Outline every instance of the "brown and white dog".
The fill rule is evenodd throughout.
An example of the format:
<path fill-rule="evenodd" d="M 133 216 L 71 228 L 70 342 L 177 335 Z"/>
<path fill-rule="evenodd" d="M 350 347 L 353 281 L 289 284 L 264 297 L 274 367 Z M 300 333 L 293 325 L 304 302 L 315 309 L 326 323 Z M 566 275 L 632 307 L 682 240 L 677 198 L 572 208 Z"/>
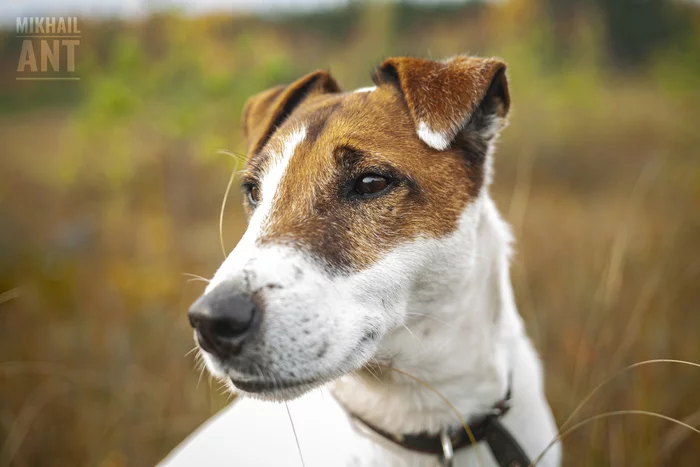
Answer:
<path fill-rule="evenodd" d="M 167 458 L 163 465 L 208 465 L 263 466 L 301 465 L 312 466 L 436 466 L 437 457 L 406 450 L 363 428 L 350 412 L 388 433 L 438 433 L 445 426 L 460 426 L 452 409 L 417 381 L 386 369 L 389 365 L 423 379 L 441 393 L 467 420 L 489 411 L 511 389 L 511 408 L 501 421 L 533 460 L 556 435 L 556 427 L 544 395 L 540 363 L 517 312 L 509 279 L 510 233 L 489 195 L 494 144 L 511 105 L 503 61 L 460 56 L 441 62 L 412 58 L 389 58 L 372 75 L 376 86 L 345 93 L 326 71 L 316 71 L 287 86 L 275 87 L 248 99 L 243 118 L 249 156 L 242 178 L 249 228 L 188 314 L 208 369 L 242 396 Z M 457 450 L 454 465 L 495 465 L 488 449 Z M 560 463 L 560 447 L 556 444 L 537 465 L 555 466 Z M 269 401 L 289 401 L 288 408 Z"/>

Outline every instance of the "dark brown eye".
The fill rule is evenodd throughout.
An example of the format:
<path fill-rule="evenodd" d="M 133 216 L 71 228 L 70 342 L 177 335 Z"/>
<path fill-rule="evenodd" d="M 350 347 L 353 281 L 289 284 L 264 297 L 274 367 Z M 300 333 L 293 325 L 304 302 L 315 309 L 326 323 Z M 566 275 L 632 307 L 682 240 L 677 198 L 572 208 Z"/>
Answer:
<path fill-rule="evenodd" d="M 257 206 L 260 199 L 259 188 L 256 184 L 250 183 L 244 185 L 244 189 L 247 195 L 249 203 L 254 207 Z"/>
<path fill-rule="evenodd" d="M 354 191 L 360 195 L 370 195 L 378 193 L 386 189 L 390 185 L 390 181 L 385 177 L 374 174 L 364 174 L 358 178 L 355 184 Z"/>

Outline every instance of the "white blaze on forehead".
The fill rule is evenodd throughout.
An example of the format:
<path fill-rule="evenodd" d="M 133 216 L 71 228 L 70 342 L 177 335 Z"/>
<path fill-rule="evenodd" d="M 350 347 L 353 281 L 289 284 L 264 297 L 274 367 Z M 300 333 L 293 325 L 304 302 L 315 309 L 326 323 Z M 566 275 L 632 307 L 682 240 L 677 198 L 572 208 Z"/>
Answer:
<path fill-rule="evenodd" d="M 298 146 L 304 139 L 306 135 L 306 130 L 305 126 L 299 126 L 284 138 L 281 145 L 269 145 L 273 147 L 282 148 L 281 152 L 270 148 L 271 153 L 267 165 L 265 173 L 261 175 L 260 200 L 250 220 L 247 230 L 235 248 L 223 263 L 207 287 L 206 292 L 211 290 L 224 279 L 233 277 L 242 267 L 245 263 L 256 256 L 258 250 L 256 242 L 263 234 L 276 200 L 280 184 L 287 170 L 290 161 Z"/>
<path fill-rule="evenodd" d="M 251 219 L 248 230 L 254 230 L 259 236 L 264 228 L 277 197 L 276 195 L 290 161 L 298 146 L 304 139 L 306 135 L 306 127 L 300 126 L 285 137 L 281 145 L 282 149 L 281 153 L 273 153 L 268 161 L 266 173 L 262 175 L 260 190 L 260 200 Z"/>

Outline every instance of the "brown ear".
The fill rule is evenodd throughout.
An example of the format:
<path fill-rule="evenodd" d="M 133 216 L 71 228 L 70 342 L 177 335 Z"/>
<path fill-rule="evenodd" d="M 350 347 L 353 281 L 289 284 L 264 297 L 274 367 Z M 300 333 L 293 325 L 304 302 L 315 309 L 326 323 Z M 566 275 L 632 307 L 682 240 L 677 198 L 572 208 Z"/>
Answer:
<path fill-rule="evenodd" d="M 459 132 L 466 129 L 482 132 L 485 137 L 490 138 L 499 130 L 509 109 L 510 102 L 505 74 L 506 64 L 498 59 L 485 59 L 473 57 L 460 56 L 441 62 L 422 59 L 402 57 L 387 59 L 378 67 L 373 76 L 375 84 L 380 85 L 390 83 L 400 88 L 414 122 L 418 136 L 427 144 L 437 150 L 447 149 L 452 143 Z"/>
<path fill-rule="evenodd" d="M 249 154 L 258 152 L 267 142 L 274 132 L 287 118 L 300 103 L 309 96 L 315 94 L 340 92 L 340 87 L 327 71 L 318 70 L 301 78 L 287 86 L 277 86 L 257 94 L 249 98 L 244 105 L 242 121 L 244 134 L 247 140 L 247 149 Z"/>

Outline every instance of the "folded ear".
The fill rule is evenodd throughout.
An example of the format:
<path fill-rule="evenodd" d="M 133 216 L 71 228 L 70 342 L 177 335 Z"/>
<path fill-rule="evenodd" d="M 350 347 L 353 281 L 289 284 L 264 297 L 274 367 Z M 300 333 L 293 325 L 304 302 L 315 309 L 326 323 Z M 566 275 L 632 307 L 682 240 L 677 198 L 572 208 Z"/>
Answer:
<path fill-rule="evenodd" d="M 297 106 L 310 96 L 316 94 L 340 92 L 340 87 L 327 71 L 318 70 L 301 78 L 287 86 L 277 86 L 257 94 L 249 98 L 244 105 L 242 121 L 244 134 L 247 140 L 247 149 L 249 154 L 258 152 L 267 142 L 274 132 L 291 114 Z"/>
<path fill-rule="evenodd" d="M 453 142 L 459 133 L 465 130 L 479 132 L 485 139 L 491 139 L 502 128 L 510 103 L 505 73 L 506 65 L 501 60 L 459 56 L 442 62 L 404 57 L 386 59 L 377 69 L 372 77 L 376 85 L 388 83 L 398 86 L 402 93 L 416 128 L 419 138 L 434 149 L 441 150 L 447 149 Z"/>

